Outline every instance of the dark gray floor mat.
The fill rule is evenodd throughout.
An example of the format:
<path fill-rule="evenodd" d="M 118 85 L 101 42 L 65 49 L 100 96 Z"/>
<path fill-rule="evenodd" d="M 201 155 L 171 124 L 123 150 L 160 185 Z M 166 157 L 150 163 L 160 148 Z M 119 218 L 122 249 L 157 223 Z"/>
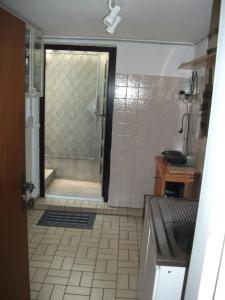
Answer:
<path fill-rule="evenodd" d="M 37 224 L 38 225 L 47 226 L 62 227 L 71 228 L 92 229 L 95 219 L 96 215 L 97 214 L 93 213 L 71 212 L 63 211 L 45 210 L 45 211 L 39 220 Z"/>

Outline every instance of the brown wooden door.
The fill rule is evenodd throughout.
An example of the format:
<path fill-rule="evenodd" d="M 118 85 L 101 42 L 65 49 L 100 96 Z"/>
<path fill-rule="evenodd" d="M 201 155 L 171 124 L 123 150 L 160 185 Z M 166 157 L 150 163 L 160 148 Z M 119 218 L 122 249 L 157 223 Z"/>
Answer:
<path fill-rule="evenodd" d="M 28 253 L 27 230 L 27 221 L 26 210 L 22 209 L 21 190 L 21 178 L 25 171 L 25 143 L 24 139 L 25 131 L 25 119 L 24 115 L 25 111 L 24 77 L 25 55 L 25 24 L 19 19 L 0 8 L 0 260 L 0 298 L 6 300 L 29 300 L 29 272 Z"/>

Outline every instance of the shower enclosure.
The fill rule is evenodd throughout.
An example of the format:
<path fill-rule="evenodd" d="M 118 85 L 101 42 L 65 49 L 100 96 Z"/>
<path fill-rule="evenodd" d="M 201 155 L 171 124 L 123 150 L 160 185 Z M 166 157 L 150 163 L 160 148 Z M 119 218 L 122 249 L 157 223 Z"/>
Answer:
<path fill-rule="evenodd" d="M 102 165 L 103 159 L 102 157 L 104 141 L 104 127 L 103 116 L 105 112 L 108 76 L 107 74 L 108 66 L 108 53 L 79 51 L 51 50 L 46 50 L 45 97 L 45 175 L 46 196 L 70 197 L 75 198 L 101 199 Z"/>

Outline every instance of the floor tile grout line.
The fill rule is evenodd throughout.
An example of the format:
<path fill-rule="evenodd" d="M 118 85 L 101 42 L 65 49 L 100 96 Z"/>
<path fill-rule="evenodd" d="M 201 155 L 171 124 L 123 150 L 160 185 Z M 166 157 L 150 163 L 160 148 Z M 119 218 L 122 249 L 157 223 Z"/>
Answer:
<path fill-rule="evenodd" d="M 100 238 L 102 234 L 103 225 L 104 220 L 104 216 L 101 218 L 103 219 L 101 223 L 103 223 L 101 224 L 101 228 L 100 232 L 98 245 L 97 250 L 97 254 L 95 260 L 95 264 L 93 272 L 93 276 L 91 286 L 91 291 L 89 297 L 90 300 L 91 298 L 91 297 L 93 286 L 94 277 L 97 263 L 97 259 L 99 247 L 101 238 Z M 96 217 L 97 215 L 97 208 L 96 210 Z M 103 295 L 102 298 L 101 300 L 103 300 Z M 93 236 L 93 231 L 92 234 Z"/>
<path fill-rule="evenodd" d="M 42 287 L 44 283 L 45 285 L 45 280 L 50 269 L 51 269 L 51 265 L 54 259 L 54 256 L 57 256 L 55 255 L 53 255 L 53 259 L 52 260 L 47 272 L 44 278 L 42 285 Z M 51 229 L 51 226 L 47 226 L 47 231 L 46 229 L 45 235 L 46 233 L 47 232 L 50 227 Z M 57 227 L 55 227 L 55 229 L 54 233 L 52 233 L 50 234 L 55 234 L 57 230 Z M 50 299 L 54 288 L 54 284 L 53 287 L 51 294 L 49 298 Z M 62 240 L 63 235 L 64 231 L 63 231 L 60 241 Z M 58 248 L 58 246 L 56 248 L 55 254 Z M 38 294 L 39 297 L 39 294 L 41 290 L 40 290 Z M 58 245 L 61 243 L 59 241 L 59 244 Z"/>
<path fill-rule="evenodd" d="M 39 218 L 35 218 L 35 220 L 33 221 L 31 226 L 35 225 L 36 227 L 37 219 Z M 36 251 L 39 245 L 40 245 L 43 238 L 42 236 L 42 238 L 39 242 L 37 247 L 34 252 Z M 38 292 L 38 296 L 39 294 L 41 289 L 44 281 L 41 283 L 40 282 L 41 286 L 41 287 L 39 291 Z M 30 257 L 29 263 L 30 265 L 30 261 L 31 261 L 34 254 L 33 252 L 31 259 Z M 40 218 L 41 216 L 44 212 L 40 213 L 38 217 Z M 35 275 L 34 275 L 32 279 L 31 281 L 30 279 L 30 283 L 32 283 L 32 281 L 35 276 Z M 36 273 L 39 268 L 38 266 L 37 269 L 35 272 L 35 274 L 37 274 Z M 46 232 L 48 228 L 47 227 L 44 234 L 46 234 Z M 29 231 L 29 228 L 28 229 Z"/>
<path fill-rule="evenodd" d="M 84 230 L 85 229 L 79 229 L 82 230 L 82 233 L 79 237 L 79 243 L 76 250 L 76 254 L 75 254 L 73 263 L 71 267 L 69 279 L 71 277 L 73 270 L 73 266 L 75 263 L 78 250 L 79 249 L 81 240 L 83 236 Z M 83 275 L 83 271 L 82 270 L 78 285 L 78 287 L 80 287 L 81 281 Z M 64 296 L 66 293 L 67 288 L 69 285 L 69 280 L 68 280 L 65 291 Z M 72 241 L 72 236 L 71 239 Z"/>
<path fill-rule="evenodd" d="M 53 288 L 49 297 L 49 300 L 51 300 L 51 298 L 55 285 L 53 283 Z M 54 299 L 53 298 L 53 300 L 54 300 Z"/>
<path fill-rule="evenodd" d="M 45 281 L 46 276 L 45 274 L 42 284 L 41 282 L 41 287 L 38 293 L 38 295 L 37 300 L 39 298 L 39 294 L 40 294 L 42 288 Z M 47 232 L 49 227 L 48 226 L 45 232 L 46 235 L 46 231 Z M 48 272 L 47 270 L 46 275 Z M 46 269 L 49 270 L 49 268 Z M 43 211 L 43 213 L 44 213 L 44 212 Z M 43 238 L 42 237 L 42 239 L 43 239 Z M 40 242 L 41 244 L 41 241 Z M 51 265 L 51 264 L 50 263 L 50 265 Z M 49 297 L 49 299 L 50 299 L 50 298 Z"/>
<path fill-rule="evenodd" d="M 36 246 L 34 253 L 36 251 L 38 247 L 41 243 L 41 241 L 43 238 L 42 236 L 42 239 L 36 244 L 38 244 L 37 247 Z M 31 261 L 34 254 L 33 252 L 31 256 L 29 259 L 29 261 Z M 35 225 L 35 227 L 38 220 L 34 220 L 36 221 L 31 225 Z M 46 234 L 47 229 L 46 228 L 44 233 L 42 233 L 43 235 Z M 43 215 L 44 211 L 40 214 L 39 218 L 40 217 Z M 29 247 L 29 242 L 28 245 Z"/>
<path fill-rule="evenodd" d="M 79 243 L 77 247 L 76 248 L 76 252 L 74 258 L 73 263 L 71 267 L 70 274 L 68 278 L 69 278 L 67 282 L 67 284 L 65 290 L 64 296 L 65 296 L 67 288 L 69 285 L 70 278 L 72 274 L 73 268 L 73 266 L 75 262 L 77 253 L 80 243 L 81 238 L 79 235 Z M 81 279 L 80 277 L 79 286 L 80 284 Z M 82 231 L 82 235 L 83 233 L 83 229 L 81 229 Z M 72 239 L 72 235 L 70 240 L 71 241 Z"/>

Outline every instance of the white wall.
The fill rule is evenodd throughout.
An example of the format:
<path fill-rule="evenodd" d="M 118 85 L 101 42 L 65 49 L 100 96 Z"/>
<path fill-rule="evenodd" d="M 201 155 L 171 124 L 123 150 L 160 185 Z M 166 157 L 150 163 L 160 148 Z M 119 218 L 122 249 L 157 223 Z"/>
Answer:
<path fill-rule="evenodd" d="M 26 120 L 26 180 L 34 184 L 35 188 L 31 196 L 35 198 L 39 196 L 40 192 L 39 175 L 39 97 L 26 97 L 25 101 L 26 109 L 25 122 Z"/>
<path fill-rule="evenodd" d="M 220 262 L 224 260 L 223 245 L 225 230 L 225 200 L 224 177 L 225 161 L 221 154 L 225 152 L 224 130 L 225 126 L 225 104 L 224 100 L 225 94 L 224 76 L 225 62 L 225 0 L 222 0 L 221 17 L 219 29 L 219 33 L 216 62 L 214 85 L 208 136 L 204 169 L 196 228 L 189 270 L 185 300 L 191 300 L 195 299 L 204 300 L 209 300 L 213 299 L 220 300 L 224 299 L 225 292 L 223 283 L 223 292 L 214 294 L 217 287 L 217 278 L 220 278 Z M 218 285 L 221 290 L 222 286 Z"/>
<path fill-rule="evenodd" d="M 184 70 L 179 70 L 178 67 L 182 62 L 188 61 L 193 59 L 194 51 L 194 47 L 192 46 L 168 45 L 131 43 L 118 43 L 117 47 L 118 47 L 117 69 L 117 73 L 160 76 L 165 76 L 184 77 L 189 76 L 189 72 Z"/>
<path fill-rule="evenodd" d="M 109 41 L 109 42 L 98 40 L 93 41 L 70 39 L 45 39 L 45 43 L 66 44 L 90 45 L 109 46 L 117 46 L 117 58 L 116 71 L 117 73 L 132 74 L 143 75 L 164 76 L 185 77 L 189 77 L 190 71 L 183 70 L 179 70 L 178 67 L 181 63 L 189 61 L 193 59 L 195 47 L 186 45 L 176 45 L 158 44 L 127 42 L 118 42 Z"/>

